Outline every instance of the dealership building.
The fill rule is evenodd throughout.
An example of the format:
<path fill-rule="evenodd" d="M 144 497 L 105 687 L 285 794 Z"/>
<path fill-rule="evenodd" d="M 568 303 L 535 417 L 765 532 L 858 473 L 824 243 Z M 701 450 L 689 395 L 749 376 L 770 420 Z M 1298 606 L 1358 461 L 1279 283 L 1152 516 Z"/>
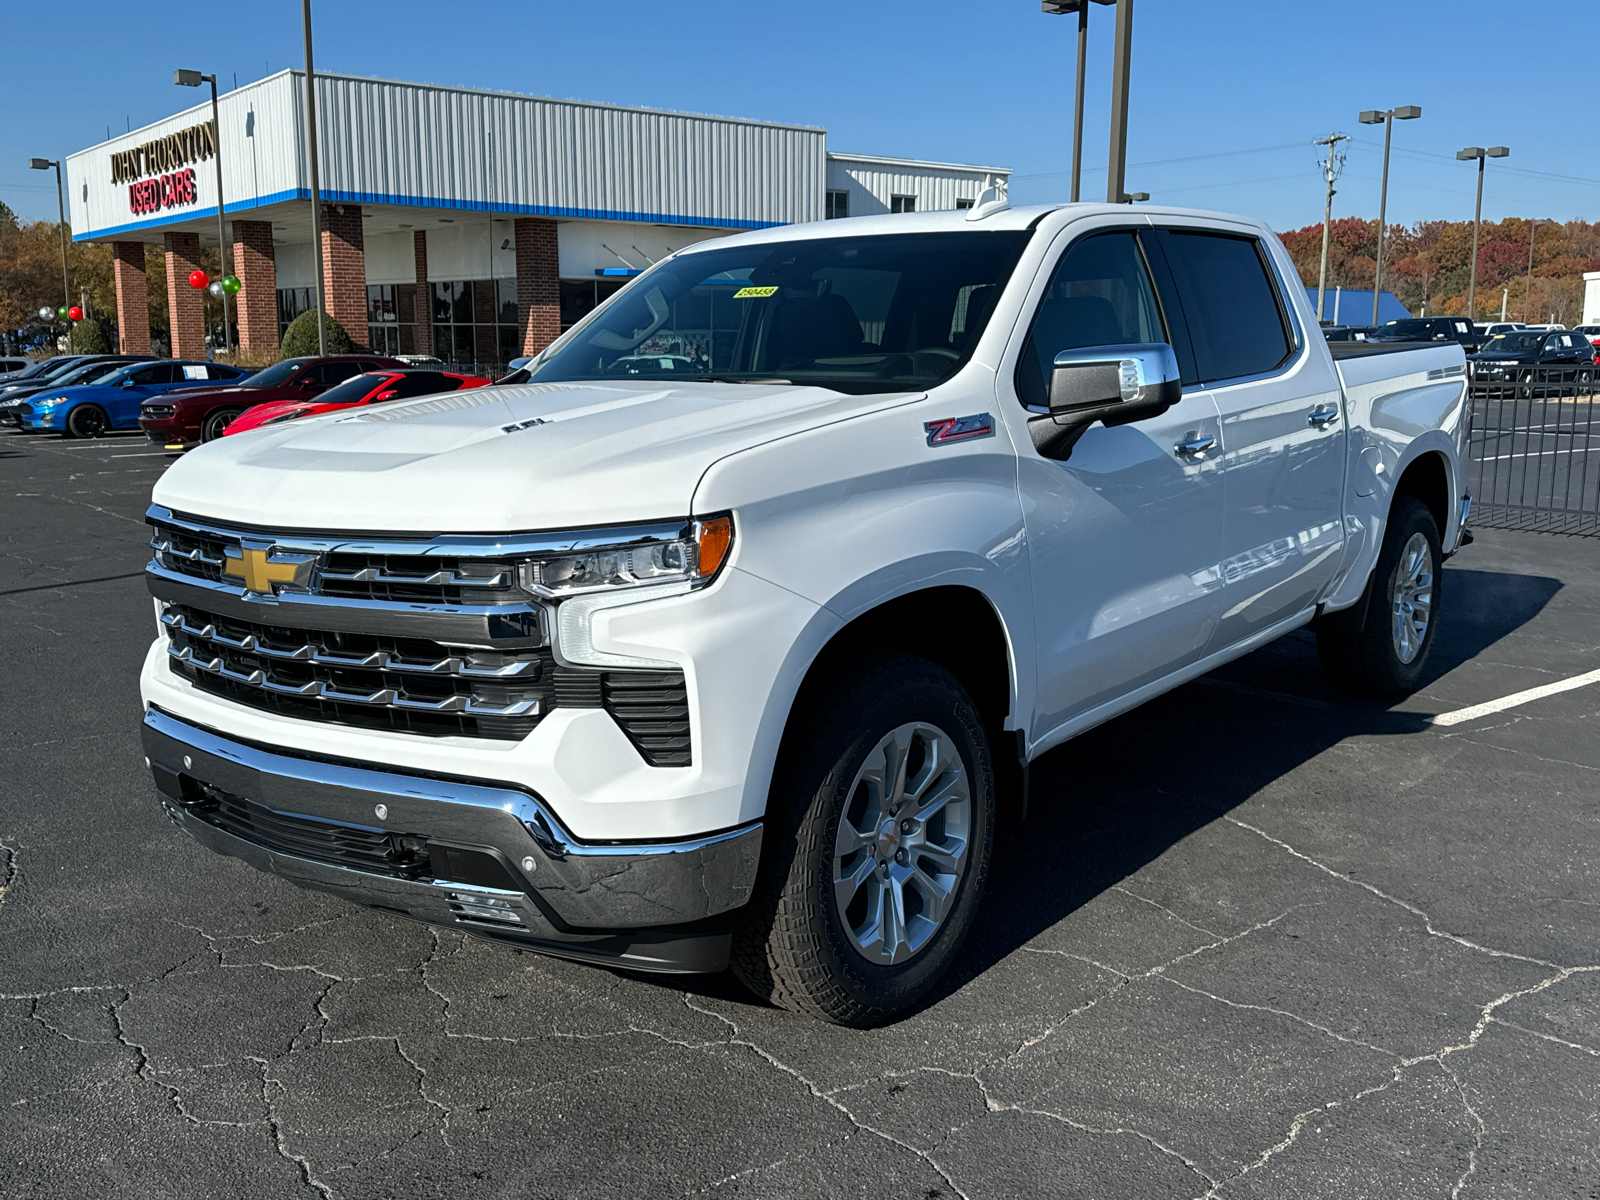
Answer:
<path fill-rule="evenodd" d="M 744 230 L 837 217 L 969 207 L 986 187 L 1007 185 L 1005 169 L 830 152 L 824 129 L 319 73 L 316 84 L 323 285 L 326 309 L 356 341 L 379 353 L 431 354 L 454 362 L 498 362 L 539 350 L 640 270 L 687 244 Z M 273 351 L 290 319 L 315 305 L 316 264 L 305 135 L 304 73 L 289 69 L 222 95 L 215 129 L 208 102 L 69 156 L 66 163 L 74 239 L 112 245 L 121 350 L 150 350 L 145 246 L 164 246 L 171 350 L 175 358 L 205 356 L 205 296 L 187 284 L 204 248 L 218 245 L 215 155 L 219 150 L 230 266 L 241 282 L 235 321 L 242 350 Z"/>

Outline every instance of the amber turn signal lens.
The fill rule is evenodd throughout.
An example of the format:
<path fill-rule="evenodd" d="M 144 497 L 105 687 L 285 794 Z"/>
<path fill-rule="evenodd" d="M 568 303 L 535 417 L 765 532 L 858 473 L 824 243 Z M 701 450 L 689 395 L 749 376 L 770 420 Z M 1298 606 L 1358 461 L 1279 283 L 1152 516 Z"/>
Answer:
<path fill-rule="evenodd" d="M 698 551 L 698 564 L 697 573 L 700 578 L 708 578 L 716 573 L 726 558 L 731 547 L 733 536 L 731 517 L 723 516 L 695 522 L 695 535 Z"/>

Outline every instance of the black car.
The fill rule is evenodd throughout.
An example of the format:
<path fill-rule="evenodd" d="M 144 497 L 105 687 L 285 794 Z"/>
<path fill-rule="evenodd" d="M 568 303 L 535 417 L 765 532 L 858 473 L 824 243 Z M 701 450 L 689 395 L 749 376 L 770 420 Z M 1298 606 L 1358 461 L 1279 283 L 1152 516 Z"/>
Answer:
<path fill-rule="evenodd" d="M 1392 320 L 1370 332 L 1367 341 L 1399 341 L 1410 342 L 1455 341 L 1461 344 L 1468 355 L 1473 354 L 1480 349 L 1482 339 L 1473 322 L 1464 317 L 1443 316 Z"/>
<path fill-rule="evenodd" d="M 1584 334 L 1575 331 L 1523 329 L 1502 333 L 1490 340 L 1479 353 L 1468 356 L 1474 379 L 1481 382 L 1532 381 L 1533 373 L 1529 368 L 1593 365 L 1596 361 L 1596 349 Z"/>
<path fill-rule="evenodd" d="M 152 355 L 89 355 L 85 356 L 63 356 L 37 365 L 56 364 L 51 370 L 34 373 L 32 368 L 16 377 L 0 390 L 0 427 L 21 428 L 21 410 L 27 400 L 41 391 L 60 387 L 88 385 L 130 363 L 151 360 Z"/>
<path fill-rule="evenodd" d="M 1355 342 L 1371 340 L 1374 327 L 1366 326 L 1324 325 L 1322 329 L 1323 335 L 1328 342 Z"/>

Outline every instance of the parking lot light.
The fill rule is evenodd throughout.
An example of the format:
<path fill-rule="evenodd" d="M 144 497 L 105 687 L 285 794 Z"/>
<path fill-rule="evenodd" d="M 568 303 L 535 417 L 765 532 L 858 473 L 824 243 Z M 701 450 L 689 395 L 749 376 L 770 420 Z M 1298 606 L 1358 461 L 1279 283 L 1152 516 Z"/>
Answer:
<path fill-rule="evenodd" d="M 1456 156 L 1459 161 L 1477 161 L 1477 184 L 1470 271 L 1469 278 L 1468 319 L 1472 321 L 1476 320 L 1475 297 L 1475 287 L 1479 248 L 1479 235 L 1481 219 L 1481 205 L 1484 175 L 1484 164 L 1486 157 L 1506 157 L 1510 153 L 1507 146 L 1494 146 L 1486 149 L 1482 147 L 1467 147 L 1459 151 Z"/>
<path fill-rule="evenodd" d="M 1361 124 L 1383 124 L 1385 128 L 1384 154 L 1380 198 L 1380 210 L 1372 308 L 1372 325 L 1378 325 L 1379 300 L 1380 296 L 1386 223 L 1386 202 L 1392 132 L 1392 124 L 1395 119 L 1406 120 L 1420 118 L 1421 106 L 1407 105 L 1385 110 L 1363 110 L 1358 117 Z"/>
<path fill-rule="evenodd" d="M 1078 25 L 1074 118 L 1073 153 L 1070 193 L 1070 200 L 1077 203 L 1080 198 L 1084 107 L 1089 4 L 1091 0 L 1041 0 L 1042 13 L 1053 15 L 1078 15 Z M 1102 5 L 1113 4 L 1116 0 L 1092 0 Z"/>
<path fill-rule="evenodd" d="M 1555 223 L 1552 219 L 1542 218 L 1530 220 L 1530 238 L 1529 261 L 1524 303 L 1524 324 L 1527 324 L 1531 295 L 1531 287 L 1533 275 L 1535 235 L 1538 227 Z"/>
<path fill-rule="evenodd" d="M 63 305 L 70 305 L 70 288 L 68 270 L 66 227 L 64 212 L 64 198 L 60 162 L 43 158 L 34 157 L 29 159 L 29 168 L 37 170 L 55 169 L 58 195 L 58 210 L 63 279 Z"/>
<path fill-rule="evenodd" d="M 196 88 L 209 81 L 211 93 L 212 121 L 215 145 L 214 160 L 215 164 L 219 245 L 220 278 L 229 275 L 227 258 L 228 252 L 223 209 L 223 185 L 220 148 L 221 134 L 216 75 L 191 70 L 179 69 L 174 71 L 174 85 Z M 221 298 L 225 347 L 230 354 L 233 350 L 228 297 L 225 293 Z"/>

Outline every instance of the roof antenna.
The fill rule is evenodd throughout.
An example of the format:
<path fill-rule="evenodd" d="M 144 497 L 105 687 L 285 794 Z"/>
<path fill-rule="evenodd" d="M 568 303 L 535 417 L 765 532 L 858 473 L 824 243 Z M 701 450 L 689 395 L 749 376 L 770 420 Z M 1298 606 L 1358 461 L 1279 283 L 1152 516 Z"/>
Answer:
<path fill-rule="evenodd" d="M 1006 189 L 1002 183 L 986 187 L 979 195 L 965 219 L 970 222 L 981 220 L 1011 208 Z"/>

